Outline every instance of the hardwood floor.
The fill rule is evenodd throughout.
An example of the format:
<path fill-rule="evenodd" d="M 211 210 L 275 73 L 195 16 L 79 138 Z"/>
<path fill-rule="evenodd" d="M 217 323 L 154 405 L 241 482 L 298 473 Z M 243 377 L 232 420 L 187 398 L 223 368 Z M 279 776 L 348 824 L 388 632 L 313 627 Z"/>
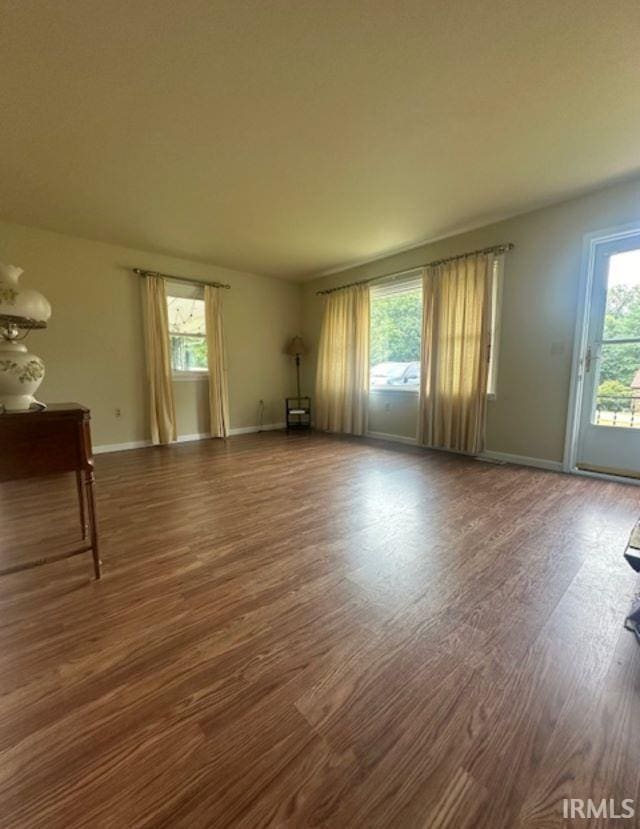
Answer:
<path fill-rule="evenodd" d="M 562 819 L 561 798 L 633 798 L 640 814 L 640 647 L 621 625 L 639 581 L 621 558 L 627 536 L 640 511 L 640 488 L 376 443 L 314 435 L 269 433 L 97 457 L 97 491 L 104 571 L 102 582 L 92 582 L 88 555 L 0 579 L 0 823 L 1 827 L 207 827 L 268 825 L 350 827 L 552 827 L 573 825 Z M 78 538 L 74 479 L 30 481 L 0 488 L 0 535 L 2 566 L 44 544 L 57 548 Z M 573 826 L 613 825 L 577 819 Z"/>

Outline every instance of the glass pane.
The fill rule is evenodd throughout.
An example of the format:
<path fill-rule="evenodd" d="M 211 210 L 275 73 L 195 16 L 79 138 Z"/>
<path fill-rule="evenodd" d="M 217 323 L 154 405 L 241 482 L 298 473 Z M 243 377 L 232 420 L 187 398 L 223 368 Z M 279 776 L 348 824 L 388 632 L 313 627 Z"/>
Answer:
<path fill-rule="evenodd" d="M 169 332 L 177 334 L 194 334 L 205 335 L 205 330 L 204 301 L 200 299 L 193 299 L 171 296 L 167 298 L 169 323 Z"/>
<path fill-rule="evenodd" d="M 599 425 L 640 428 L 640 344 L 609 344 L 602 345 L 599 367 L 598 384 L 593 419 L 593 423 Z"/>
<path fill-rule="evenodd" d="M 371 303 L 370 340 L 370 389 L 388 388 L 410 390 L 418 390 L 420 381 L 420 349 L 422 318 L 422 288 L 415 288 L 411 290 L 377 297 L 373 291 Z"/>
<path fill-rule="evenodd" d="M 171 351 L 171 357 L 172 369 L 175 371 L 206 371 L 208 367 L 207 356 L 206 337 L 170 335 Z"/>
<path fill-rule="evenodd" d="M 607 287 L 607 298 L 603 339 L 633 338 L 640 337 L 640 249 L 612 255 L 609 260 Z"/>

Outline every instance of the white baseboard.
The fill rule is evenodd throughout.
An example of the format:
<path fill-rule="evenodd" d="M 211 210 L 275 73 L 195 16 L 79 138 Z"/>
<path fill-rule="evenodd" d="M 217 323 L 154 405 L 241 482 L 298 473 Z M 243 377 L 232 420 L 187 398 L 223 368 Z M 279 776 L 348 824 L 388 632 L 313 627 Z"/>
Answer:
<path fill-rule="evenodd" d="M 93 447 L 93 454 L 99 454 L 124 451 L 142 448 L 147 448 L 153 445 L 150 440 L 144 440 L 118 444 L 113 444 L 101 445 Z M 179 435 L 176 442 L 178 443 L 194 441 L 211 438 L 210 434 L 206 433 L 199 434 Z"/>
<path fill-rule="evenodd" d="M 495 461 L 500 462 L 525 466 L 529 466 L 557 472 L 563 472 L 563 462 L 524 456 L 490 450 L 486 450 L 478 456 L 479 460 Z"/>
<path fill-rule="evenodd" d="M 635 486 L 640 486 L 640 479 L 623 476 L 614 475 L 606 473 L 596 472 L 588 470 L 583 470 L 576 467 L 571 470 L 570 474 L 602 480 L 610 481 L 615 483 L 628 484 Z"/>
<path fill-rule="evenodd" d="M 116 444 L 110 444 L 95 446 L 93 448 L 93 454 L 99 454 L 123 451 L 149 447 L 152 445 L 151 441 L 146 440 L 144 441 L 138 441 Z"/>
<path fill-rule="evenodd" d="M 564 470 L 561 462 L 487 450 L 477 457 L 482 460 L 513 464 L 534 467 L 559 472 Z M 94 454 L 100 454 L 138 449 L 152 446 L 151 441 L 146 440 L 117 444 L 94 446 Z M 229 430 L 229 436 L 234 436 L 267 431 L 285 429 L 285 423 L 275 423 L 265 425 L 234 428 Z M 384 433 L 368 431 L 365 437 L 413 446 L 418 445 L 416 438 L 407 437 Z M 197 433 L 188 435 L 179 435 L 177 443 L 210 439 L 210 433 Z M 596 477 L 606 477 L 600 474 Z"/>
<path fill-rule="evenodd" d="M 101 445 L 93 447 L 93 454 L 100 454 L 130 450 L 150 447 L 154 444 L 149 440 L 135 441 L 126 443 Z M 229 430 L 229 436 L 239 435 L 264 431 L 276 430 L 285 428 L 285 423 L 279 423 L 275 424 L 268 424 L 261 427 L 257 426 L 243 427 Z M 210 433 L 194 433 L 196 434 L 179 435 L 177 439 L 177 443 L 190 442 L 202 440 L 211 439 Z"/>
<path fill-rule="evenodd" d="M 365 436 L 370 438 L 409 445 L 417 445 L 417 439 L 408 437 L 391 434 L 377 432 L 367 431 Z"/>
<path fill-rule="evenodd" d="M 194 433 L 196 434 L 182 435 L 178 435 L 176 442 L 180 443 L 185 442 L 190 442 L 202 440 L 211 438 L 211 433 Z"/>
<path fill-rule="evenodd" d="M 476 457 L 480 460 L 490 461 L 528 466 L 559 472 L 563 471 L 562 463 L 549 460 L 498 452 L 488 450 Z M 417 439 L 398 435 L 368 431 L 365 437 L 381 440 L 415 446 L 419 445 Z M 436 450 L 439 451 L 451 451 L 449 450 Z"/>
<path fill-rule="evenodd" d="M 287 425 L 284 422 L 280 423 L 268 424 L 261 426 L 254 426 L 234 428 L 229 430 L 229 436 L 233 436 L 252 433 L 256 433 L 262 431 L 270 431 L 284 429 Z"/>

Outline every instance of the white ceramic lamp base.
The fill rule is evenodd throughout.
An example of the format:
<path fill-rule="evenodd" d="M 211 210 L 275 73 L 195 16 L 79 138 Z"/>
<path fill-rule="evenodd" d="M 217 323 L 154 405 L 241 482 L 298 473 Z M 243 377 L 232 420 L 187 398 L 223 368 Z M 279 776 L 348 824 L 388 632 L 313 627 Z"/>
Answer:
<path fill-rule="evenodd" d="M 17 411 L 26 411 L 33 407 L 44 408 L 44 406 L 35 399 L 34 395 L 41 383 L 45 373 L 44 364 L 40 358 L 28 352 L 26 346 L 21 343 L 0 340 L 0 411 L 12 412 Z"/>
<path fill-rule="evenodd" d="M 22 269 L 16 266 L 0 263 L 0 412 L 26 411 L 34 407 L 45 408 L 35 399 L 34 395 L 41 383 L 45 373 L 44 364 L 40 358 L 28 352 L 26 346 L 20 341 L 30 330 L 45 328 L 51 314 L 50 304 L 40 293 L 31 289 L 24 289 L 18 284 Z"/>

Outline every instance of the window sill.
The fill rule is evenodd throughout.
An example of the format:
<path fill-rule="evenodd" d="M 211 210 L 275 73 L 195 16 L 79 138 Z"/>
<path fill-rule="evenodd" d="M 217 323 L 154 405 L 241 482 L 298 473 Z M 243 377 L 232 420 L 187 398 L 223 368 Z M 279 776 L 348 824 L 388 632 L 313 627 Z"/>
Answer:
<path fill-rule="evenodd" d="M 397 393 L 403 394 L 418 395 L 419 391 L 418 387 L 408 387 L 398 386 L 396 387 L 377 387 L 369 389 L 369 394 L 399 394 Z"/>
<path fill-rule="evenodd" d="M 399 386 L 397 387 L 377 387 L 369 390 L 369 394 L 396 394 L 400 393 L 402 394 L 419 395 L 419 388 L 404 388 Z M 495 393 L 487 393 L 487 401 L 495 401 L 497 398 Z"/>
<path fill-rule="evenodd" d="M 176 382 L 197 381 L 207 380 L 209 375 L 208 371 L 184 371 L 180 372 L 172 372 L 172 380 Z"/>

